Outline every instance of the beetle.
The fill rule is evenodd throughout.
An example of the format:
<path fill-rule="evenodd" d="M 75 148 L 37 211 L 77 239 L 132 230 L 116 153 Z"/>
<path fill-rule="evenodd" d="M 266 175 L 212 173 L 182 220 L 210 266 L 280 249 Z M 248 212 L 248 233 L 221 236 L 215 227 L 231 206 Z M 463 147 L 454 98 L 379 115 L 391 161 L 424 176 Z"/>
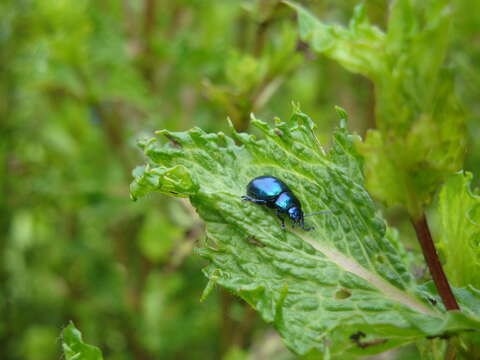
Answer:
<path fill-rule="evenodd" d="M 276 210 L 276 215 L 281 221 L 282 230 L 285 230 L 285 220 L 283 215 L 287 215 L 292 220 L 294 224 L 298 224 L 303 230 L 308 231 L 312 230 L 314 227 L 305 227 L 304 221 L 304 217 L 324 213 L 325 211 L 317 212 L 305 215 L 302 210 L 301 203 L 288 186 L 281 180 L 272 176 L 266 175 L 264 176 L 256 177 L 249 182 L 246 188 L 247 195 L 242 196 L 242 200 L 252 202 L 259 205 L 263 205 Z"/>

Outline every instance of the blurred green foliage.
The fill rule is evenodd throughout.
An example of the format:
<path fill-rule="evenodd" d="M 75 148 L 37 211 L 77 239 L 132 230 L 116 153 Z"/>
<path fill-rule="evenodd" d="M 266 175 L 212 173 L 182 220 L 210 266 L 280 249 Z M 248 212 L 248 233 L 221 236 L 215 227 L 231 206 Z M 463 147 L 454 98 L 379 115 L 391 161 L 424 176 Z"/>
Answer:
<path fill-rule="evenodd" d="M 190 255 L 196 242 L 203 237 L 203 226 L 188 203 L 157 195 L 134 204 L 127 194 L 133 168 L 142 159 L 134 140 L 157 129 L 185 130 L 195 125 L 210 131 L 226 130 L 228 115 L 239 130 L 247 130 L 252 110 L 261 118 L 288 117 L 291 100 L 300 101 L 303 110 L 318 119 L 318 138 L 327 140 L 335 119 L 333 104 L 343 105 L 351 116 L 350 127 L 364 136 L 366 129 L 375 127 L 373 86 L 366 78 L 348 73 L 334 62 L 316 54 L 298 38 L 294 11 L 274 0 L 179 0 L 106 1 L 80 0 L 2 0 L 0 8 L 0 358 L 36 360 L 58 358 L 61 350 L 59 334 L 71 319 L 108 359 L 195 359 L 292 358 L 278 338 L 243 302 L 218 289 L 200 305 L 199 300 L 206 281 L 200 271 L 205 261 Z M 451 45 L 446 57 L 453 69 L 452 76 L 466 111 L 468 130 L 466 168 L 477 175 L 480 168 L 480 109 L 478 105 L 480 46 L 478 39 L 479 4 L 472 0 L 455 1 Z M 309 2 L 310 10 L 325 21 L 346 24 L 357 0 Z M 374 0 L 365 3 L 371 22 L 385 27 L 388 1 Z M 404 213 L 393 211 L 389 215 L 400 230 L 401 239 L 413 246 L 411 230 L 406 229 Z"/>

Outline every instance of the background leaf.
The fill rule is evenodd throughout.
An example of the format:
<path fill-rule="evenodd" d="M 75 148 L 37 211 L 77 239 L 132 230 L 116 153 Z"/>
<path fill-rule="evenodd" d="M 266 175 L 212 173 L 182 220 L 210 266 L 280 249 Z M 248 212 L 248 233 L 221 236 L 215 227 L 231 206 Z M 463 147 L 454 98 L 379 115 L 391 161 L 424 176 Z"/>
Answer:
<path fill-rule="evenodd" d="M 445 261 L 445 270 L 451 283 L 460 287 L 471 285 L 479 289 L 480 285 L 480 196 L 471 190 L 472 173 L 466 172 L 452 175 L 441 188 L 431 213 L 431 218 L 434 222 L 436 231 L 435 236 L 437 247 Z"/>
<path fill-rule="evenodd" d="M 73 323 L 71 323 L 62 331 L 62 346 L 64 351 L 65 359 L 68 360 L 104 360 L 101 351 L 97 347 L 84 343 L 82 339 L 82 335 L 80 331 L 75 327 Z"/>

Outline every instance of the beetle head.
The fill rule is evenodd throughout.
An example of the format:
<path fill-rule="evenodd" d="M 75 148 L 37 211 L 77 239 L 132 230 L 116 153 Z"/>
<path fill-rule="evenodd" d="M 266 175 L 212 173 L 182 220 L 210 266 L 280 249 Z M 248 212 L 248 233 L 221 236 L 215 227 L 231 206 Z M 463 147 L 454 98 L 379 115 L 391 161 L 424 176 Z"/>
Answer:
<path fill-rule="evenodd" d="M 303 212 L 299 207 L 295 207 L 295 206 L 288 209 L 288 215 L 293 222 L 299 224 L 303 224 L 303 219 L 304 217 Z"/>

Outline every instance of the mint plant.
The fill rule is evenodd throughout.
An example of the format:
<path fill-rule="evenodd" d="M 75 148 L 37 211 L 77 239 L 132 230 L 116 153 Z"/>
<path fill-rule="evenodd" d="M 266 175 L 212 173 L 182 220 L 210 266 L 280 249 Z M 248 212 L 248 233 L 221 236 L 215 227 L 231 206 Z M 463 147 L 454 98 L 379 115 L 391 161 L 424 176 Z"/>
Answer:
<path fill-rule="evenodd" d="M 209 280 L 209 292 L 216 283 L 241 297 L 259 312 L 264 320 L 274 325 L 292 351 L 301 355 L 327 354 L 340 358 L 377 353 L 408 342 L 471 330 L 480 326 L 480 318 L 475 305 L 480 295 L 478 291 L 464 289 L 457 292 L 463 312 L 445 312 L 433 288 L 416 284 L 408 269 L 408 257 L 394 230 L 388 227 L 364 186 L 363 161 L 355 146 L 358 137 L 347 132 L 345 111 L 338 109 L 342 120 L 334 135 L 330 150 L 326 153 L 314 135 L 314 121 L 297 109 L 289 121 L 276 120 L 275 126 L 253 118 L 252 123 L 265 137 L 261 139 L 231 129 L 233 138 L 221 133 L 207 133 L 198 128 L 185 132 L 158 131 L 168 140 L 164 142 L 157 138 L 145 139 L 139 143 L 148 159 L 147 164 L 134 170 L 135 179 L 131 186 L 132 197 L 136 199 L 151 192 L 158 192 L 172 196 L 187 197 L 207 224 L 206 241 L 197 252 L 210 261 L 204 272 Z M 307 219 L 317 230 L 307 233 L 295 229 L 282 230 L 277 218 L 267 209 L 242 202 L 241 197 L 249 180 L 264 173 L 280 178 L 288 184 L 300 199 L 306 212 L 329 210 L 327 214 Z"/>
<path fill-rule="evenodd" d="M 454 90 L 454 74 L 446 65 L 452 14 L 449 4 L 443 0 L 433 0 L 423 3 L 407 0 L 398 0 L 392 4 L 386 32 L 368 22 L 363 5 L 357 6 L 348 27 L 326 24 L 295 2 L 285 2 L 298 13 L 300 37 L 315 51 L 336 61 L 348 70 L 365 76 L 374 83 L 376 95 L 376 128 L 368 131 L 364 140 L 348 132 L 346 111 L 336 108 L 341 120 L 328 151 L 317 141 L 314 122 L 297 108 L 289 121 L 276 120 L 274 127 L 253 117 L 251 123 L 264 136 L 260 140 L 249 134 L 236 132 L 231 124 L 232 137 L 219 133 L 207 133 L 197 128 L 184 132 L 159 131 L 168 141 L 151 138 L 139 142 L 149 162 L 134 171 L 135 179 L 131 186 L 132 197 L 136 199 L 152 192 L 188 198 L 207 225 L 206 239 L 197 252 L 210 262 L 203 271 L 209 280 L 202 299 L 218 284 L 244 299 L 268 322 L 274 325 L 292 352 L 304 356 L 345 359 L 378 353 L 400 345 L 416 342 L 424 359 L 454 358 L 457 353 L 474 360 L 480 325 L 480 294 L 478 282 L 478 197 L 469 188 L 470 174 L 456 173 L 462 168 L 465 149 L 465 116 Z M 306 212 L 328 211 L 307 221 L 317 230 L 307 233 L 290 228 L 283 232 L 274 214 L 266 209 L 242 202 L 246 184 L 253 178 L 262 175 L 276 176 L 289 185 L 299 198 Z M 433 280 L 425 283 L 417 282 L 410 272 L 410 257 L 398 237 L 397 231 L 388 225 L 369 194 L 387 206 L 400 206 L 406 211 L 414 227 Z M 434 244 L 434 238 L 445 265 L 446 275 Z M 436 226 L 433 238 L 428 222 Z"/>

